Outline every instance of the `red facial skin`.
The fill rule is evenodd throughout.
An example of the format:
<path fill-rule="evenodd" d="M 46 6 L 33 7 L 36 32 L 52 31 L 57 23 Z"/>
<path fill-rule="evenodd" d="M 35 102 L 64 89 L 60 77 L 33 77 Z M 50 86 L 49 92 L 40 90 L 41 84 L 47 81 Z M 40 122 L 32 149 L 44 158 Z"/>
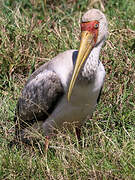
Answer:
<path fill-rule="evenodd" d="M 98 21 L 94 20 L 95 21 L 86 22 L 82 22 L 81 25 L 81 31 L 87 31 L 91 33 L 92 35 L 93 33 L 94 39 L 95 44 L 96 43 L 98 35 L 99 23 Z"/>

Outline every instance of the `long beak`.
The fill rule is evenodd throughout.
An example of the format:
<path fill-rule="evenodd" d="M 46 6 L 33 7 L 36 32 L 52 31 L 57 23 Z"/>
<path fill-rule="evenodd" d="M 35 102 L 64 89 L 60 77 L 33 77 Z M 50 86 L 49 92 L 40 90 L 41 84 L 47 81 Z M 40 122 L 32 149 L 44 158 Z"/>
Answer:
<path fill-rule="evenodd" d="M 81 39 L 80 46 L 76 62 L 74 70 L 71 81 L 70 82 L 68 93 L 68 100 L 69 102 L 72 91 L 74 85 L 80 70 L 83 64 L 87 58 L 87 57 L 91 51 L 95 43 L 94 40 L 94 36 L 91 32 L 87 31 L 82 31 L 81 35 Z"/>

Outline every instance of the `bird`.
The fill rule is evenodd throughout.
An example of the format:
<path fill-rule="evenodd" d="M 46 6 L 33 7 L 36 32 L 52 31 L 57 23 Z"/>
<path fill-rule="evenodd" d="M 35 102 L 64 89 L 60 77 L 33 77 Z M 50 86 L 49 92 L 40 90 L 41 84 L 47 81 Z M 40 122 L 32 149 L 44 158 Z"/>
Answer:
<path fill-rule="evenodd" d="M 81 25 L 81 34 L 79 50 L 67 50 L 59 54 L 55 57 L 41 66 L 31 74 L 26 83 L 22 91 L 17 103 L 15 115 L 15 137 L 21 139 L 23 142 L 26 133 L 27 127 L 39 122 L 44 136 L 48 139 L 53 135 L 56 129 L 61 129 L 65 127 L 70 129 L 75 122 L 76 128 L 76 132 L 79 139 L 80 135 L 80 130 L 84 123 L 88 115 L 91 116 L 95 109 L 99 100 L 104 82 L 106 73 L 104 67 L 102 63 L 99 59 L 100 51 L 108 35 L 108 24 L 107 20 L 105 16 L 100 10 L 96 9 L 90 9 L 82 16 Z M 45 147 L 48 147 L 47 142 Z"/>

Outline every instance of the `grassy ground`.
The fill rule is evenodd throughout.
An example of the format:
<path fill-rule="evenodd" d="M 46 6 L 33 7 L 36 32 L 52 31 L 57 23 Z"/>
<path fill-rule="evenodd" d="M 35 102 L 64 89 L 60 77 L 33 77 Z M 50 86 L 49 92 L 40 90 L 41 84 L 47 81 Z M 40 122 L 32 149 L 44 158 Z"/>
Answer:
<path fill-rule="evenodd" d="M 13 139 L 14 133 L 14 123 L 13 121 L 15 106 L 21 90 L 28 76 L 39 66 L 59 53 L 68 49 L 77 49 L 79 44 L 79 34 L 80 30 L 79 26 L 80 18 L 83 12 L 90 8 L 90 4 L 88 0 L 63 0 L 57 1 L 47 0 L 46 5 L 40 0 L 1 0 L 0 3 L 0 179 L 4 179 L 8 180 L 13 179 L 84 179 L 127 179 L 131 180 L 135 179 L 135 90 L 134 86 L 135 82 L 135 73 L 134 69 L 135 65 L 135 5 L 134 0 L 112 0 L 104 1 L 105 13 L 109 22 L 109 37 L 101 53 L 101 59 L 105 67 L 107 73 L 104 87 L 102 97 L 97 109 L 93 115 L 92 119 L 88 119 L 85 125 L 82 129 L 82 147 L 79 146 L 74 134 L 59 132 L 58 136 L 51 140 L 50 144 L 53 148 L 48 150 L 48 157 L 44 154 L 42 145 L 43 137 L 41 137 L 41 142 L 38 148 L 28 148 L 21 145 L 21 149 L 13 148 L 8 148 L 8 143 Z M 96 4 L 100 9 L 100 4 Z"/>

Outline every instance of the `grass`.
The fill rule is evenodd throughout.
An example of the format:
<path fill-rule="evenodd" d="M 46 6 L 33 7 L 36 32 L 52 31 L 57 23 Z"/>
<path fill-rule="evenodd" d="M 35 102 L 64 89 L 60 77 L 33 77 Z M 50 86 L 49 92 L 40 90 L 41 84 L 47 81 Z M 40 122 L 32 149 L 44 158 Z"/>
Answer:
<path fill-rule="evenodd" d="M 106 77 L 101 100 L 96 110 L 93 115 L 92 119 L 88 118 L 82 130 L 82 148 L 78 144 L 75 135 L 68 132 L 66 133 L 59 132 L 58 136 L 52 139 L 50 143 L 51 147 L 48 152 L 48 157 L 43 151 L 43 137 L 40 138 L 39 148 L 30 148 L 22 145 L 20 149 L 16 147 L 10 149 L 7 144 L 13 139 L 14 133 L 14 112 L 19 94 L 29 75 L 38 67 L 59 53 L 69 49 L 77 49 L 79 44 L 79 35 L 80 31 L 79 24 L 82 13 L 86 11 L 90 4 L 89 0 L 68 1 L 62 0 L 54 2 L 50 0 L 46 1 L 46 6 L 43 1 L 29 0 L 4 0 L 0 2 L 0 83 L 0 174 L 0 179 L 64 179 L 121 179 L 127 179 L 131 180 L 135 179 L 135 90 L 134 86 L 135 82 L 135 75 L 134 71 L 135 63 L 135 17 L 134 13 L 135 11 L 134 0 L 123 0 L 119 1 L 115 0 L 104 1 L 105 13 L 109 22 L 109 36 L 103 49 L 102 50 L 100 58 L 105 66 L 106 72 Z M 97 2 L 96 6 L 100 5 Z"/>

